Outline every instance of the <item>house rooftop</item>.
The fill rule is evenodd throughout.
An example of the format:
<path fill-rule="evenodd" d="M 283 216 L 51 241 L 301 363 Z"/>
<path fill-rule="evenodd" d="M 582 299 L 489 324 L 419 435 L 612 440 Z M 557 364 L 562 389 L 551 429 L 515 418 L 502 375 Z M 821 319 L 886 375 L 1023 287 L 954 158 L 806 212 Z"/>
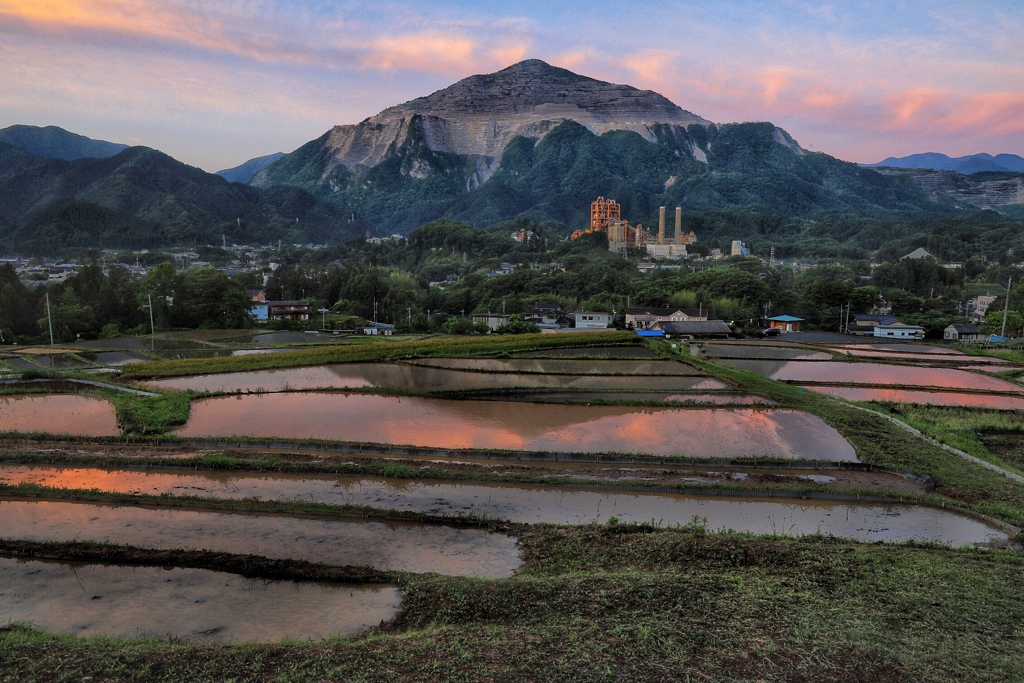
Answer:
<path fill-rule="evenodd" d="M 784 322 L 802 322 L 805 320 L 798 317 L 787 315 L 781 315 L 779 316 L 771 317 L 766 319 L 771 321 Z"/>

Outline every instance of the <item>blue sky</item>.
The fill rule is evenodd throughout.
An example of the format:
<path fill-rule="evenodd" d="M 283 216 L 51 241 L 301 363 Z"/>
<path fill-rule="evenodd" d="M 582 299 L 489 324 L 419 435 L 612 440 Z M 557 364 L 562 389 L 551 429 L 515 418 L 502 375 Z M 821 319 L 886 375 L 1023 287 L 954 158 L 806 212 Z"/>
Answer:
<path fill-rule="evenodd" d="M 950 2 L 673 1 L 649 2 L 285 2 L 274 0 L 0 0 L 0 58 L 5 67 L 0 86 L 0 127 L 17 123 L 59 126 L 95 138 L 154 147 L 207 170 L 218 170 L 273 151 L 290 151 L 338 124 L 355 123 L 394 104 L 433 92 L 469 75 L 494 71 L 524 58 L 538 58 L 591 77 L 658 91 L 690 111 L 717 122 L 769 120 L 786 129 L 805 147 L 859 163 L 932 150 L 956 156 L 980 152 L 1024 154 L 1024 2 L 999 0 Z"/>

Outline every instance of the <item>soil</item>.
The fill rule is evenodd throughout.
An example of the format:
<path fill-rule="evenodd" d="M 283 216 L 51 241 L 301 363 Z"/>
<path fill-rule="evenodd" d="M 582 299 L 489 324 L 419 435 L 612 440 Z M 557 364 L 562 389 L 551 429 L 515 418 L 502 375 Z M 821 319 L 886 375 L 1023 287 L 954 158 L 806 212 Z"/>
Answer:
<path fill-rule="evenodd" d="M 773 469 L 763 466 L 752 468 L 691 465 L 609 465 L 598 463 L 573 463 L 540 461 L 516 462 L 472 458 L 444 459 L 425 457 L 386 457 L 387 463 L 417 469 L 439 465 L 452 472 L 470 479 L 483 474 L 489 479 L 498 476 L 514 476 L 564 478 L 591 480 L 595 483 L 622 481 L 644 481 L 655 485 L 704 484 L 741 485 L 748 488 L 779 489 L 810 485 L 838 490 L 847 489 L 901 493 L 927 493 L 924 485 L 892 473 L 822 468 L 804 470 L 788 468 Z M 367 466 L 380 463 L 385 456 L 370 457 L 344 453 L 314 453 L 276 449 L 269 451 L 242 448 L 209 450 L 172 446 L 128 445 L 72 445 L 33 443 L 25 444 L 7 443 L 1 449 L 8 454 L 47 454 L 57 459 L 64 455 L 71 456 L 133 458 L 161 458 L 178 460 L 217 454 L 245 461 L 264 461 L 269 457 L 289 465 L 289 472 L 301 471 L 302 464 L 309 464 L 311 472 L 320 472 L 334 464 L 349 463 Z"/>
<path fill-rule="evenodd" d="M 258 555 L 238 554 L 200 550 L 161 550 L 87 543 L 51 543 L 0 539 L 0 556 L 126 565 L 188 568 L 224 571 L 254 579 L 354 583 L 395 583 L 395 575 L 368 567 L 333 566 L 292 559 L 272 559 Z"/>

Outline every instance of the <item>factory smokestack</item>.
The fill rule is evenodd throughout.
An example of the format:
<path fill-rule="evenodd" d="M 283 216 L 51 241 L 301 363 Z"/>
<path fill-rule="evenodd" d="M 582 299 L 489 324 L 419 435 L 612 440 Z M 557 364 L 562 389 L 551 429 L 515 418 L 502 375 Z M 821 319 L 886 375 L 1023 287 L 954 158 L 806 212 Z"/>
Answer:
<path fill-rule="evenodd" d="M 682 212 L 681 207 L 677 206 L 675 210 L 675 242 L 678 244 L 683 243 L 681 242 L 682 234 Z"/>
<path fill-rule="evenodd" d="M 665 229 L 666 207 L 662 206 L 659 210 L 659 221 L 658 240 L 658 244 L 661 245 L 665 243 Z"/>

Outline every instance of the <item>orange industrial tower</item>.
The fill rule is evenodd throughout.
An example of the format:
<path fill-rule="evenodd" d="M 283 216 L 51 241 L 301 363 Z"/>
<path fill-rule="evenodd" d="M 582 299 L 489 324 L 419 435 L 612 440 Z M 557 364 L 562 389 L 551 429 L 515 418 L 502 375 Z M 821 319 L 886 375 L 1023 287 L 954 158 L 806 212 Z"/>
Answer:
<path fill-rule="evenodd" d="M 613 199 L 598 198 L 591 205 L 591 216 L 590 225 L 586 231 L 578 230 L 573 233 L 573 238 L 577 238 L 584 234 L 599 232 L 607 233 L 609 238 L 609 248 L 614 251 L 618 251 L 624 247 L 637 247 L 645 245 L 650 237 L 649 231 L 645 230 L 642 225 L 633 226 L 626 220 L 621 218 L 621 206 Z"/>

